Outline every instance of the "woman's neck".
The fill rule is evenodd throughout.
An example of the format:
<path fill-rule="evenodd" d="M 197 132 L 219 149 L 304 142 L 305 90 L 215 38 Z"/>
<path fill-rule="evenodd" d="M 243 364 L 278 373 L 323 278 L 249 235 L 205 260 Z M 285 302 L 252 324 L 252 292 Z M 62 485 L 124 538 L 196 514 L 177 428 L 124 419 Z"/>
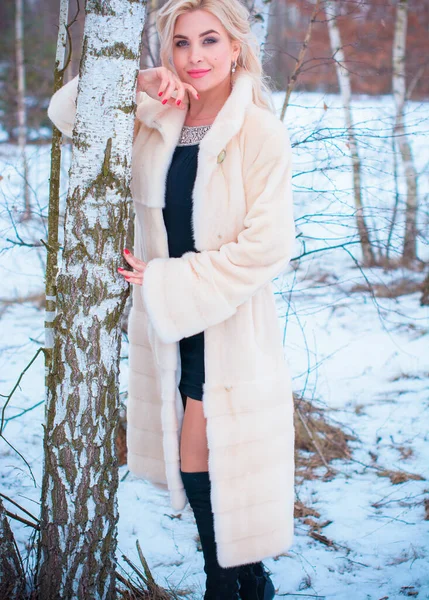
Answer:
<path fill-rule="evenodd" d="M 231 92 L 231 78 L 228 77 L 213 89 L 206 92 L 199 92 L 200 98 L 201 99 L 197 100 L 189 94 L 189 106 L 185 120 L 184 125 L 189 126 L 196 126 L 211 125 Z"/>

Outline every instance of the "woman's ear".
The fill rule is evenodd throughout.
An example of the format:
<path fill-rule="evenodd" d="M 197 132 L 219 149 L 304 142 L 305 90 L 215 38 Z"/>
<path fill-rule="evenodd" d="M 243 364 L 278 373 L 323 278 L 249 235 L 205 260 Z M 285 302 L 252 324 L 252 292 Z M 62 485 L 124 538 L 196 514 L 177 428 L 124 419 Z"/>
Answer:
<path fill-rule="evenodd" d="M 233 61 L 238 61 L 238 58 L 240 54 L 241 48 L 241 47 L 238 41 L 234 40 L 232 43 L 233 57 Z"/>

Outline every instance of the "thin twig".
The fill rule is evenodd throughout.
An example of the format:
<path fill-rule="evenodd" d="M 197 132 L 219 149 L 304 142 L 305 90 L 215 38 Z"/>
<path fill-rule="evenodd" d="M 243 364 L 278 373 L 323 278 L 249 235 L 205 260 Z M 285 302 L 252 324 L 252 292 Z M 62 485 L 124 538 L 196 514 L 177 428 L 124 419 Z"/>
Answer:
<path fill-rule="evenodd" d="M 6 514 L 12 518 L 25 524 L 37 530 L 40 530 L 40 526 L 29 521 L 7 510 L 5 510 L 5 514 Z"/>
<path fill-rule="evenodd" d="M 41 521 L 30 512 L 8 496 L 0 492 L 0 496 L 1 496 L 13 504 L 18 508 L 29 516 L 35 521 L 38 523 Z"/>
<path fill-rule="evenodd" d="M 6 397 L 7 399 L 2 409 L 0 425 L 0 436 L 2 436 L 3 432 L 4 418 L 5 410 L 15 391 L 18 387 L 23 377 L 26 372 L 31 366 L 36 359 L 39 354 L 44 351 L 44 348 L 39 348 L 34 356 L 21 373 L 10 394 Z"/>

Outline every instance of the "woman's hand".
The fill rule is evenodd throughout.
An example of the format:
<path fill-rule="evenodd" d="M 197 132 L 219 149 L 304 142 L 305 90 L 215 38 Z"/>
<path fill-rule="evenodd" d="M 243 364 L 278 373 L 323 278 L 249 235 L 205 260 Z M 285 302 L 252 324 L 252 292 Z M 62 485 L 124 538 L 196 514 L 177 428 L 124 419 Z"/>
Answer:
<path fill-rule="evenodd" d="M 133 269 L 133 271 L 126 270 L 121 268 L 118 268 L 119 273 L 124 276 L 125 280 L 130 283 L 141 285 L 143 284 L 143 278 L 147 263 L 135 257 L 128 249 L 124 249 L 124 256 L 127 261 Z"/>
<path fill-rule="evenodd" d="M 164 104 L 173 105 L 180 109 L 184 109 L 183 100 L 185 93 L 193 94 L 196 99 L 200 99 L 197 90 L 191 85 L 180 80 L 177 75 L 165 67 L 161 67 L 151 68 L 139 71 L 137 83 L 137 92 L 143 91 L 153 98 L 158 100 Z M 177 91 L 176 98 L 172 97 L 172 93 Z"/>

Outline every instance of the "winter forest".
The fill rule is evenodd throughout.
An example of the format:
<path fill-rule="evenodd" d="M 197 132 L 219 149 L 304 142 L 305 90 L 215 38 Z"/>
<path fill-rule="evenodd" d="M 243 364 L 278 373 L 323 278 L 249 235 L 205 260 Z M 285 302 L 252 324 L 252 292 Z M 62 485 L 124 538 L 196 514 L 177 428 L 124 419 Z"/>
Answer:
<path fill-rule="evenodd" d="M 293 381 L 295 441 L 294 543 L 289 551 L 264 561 L 275 583 L 276 598 L 359 600 L 429 599 L 429 0 L 241 0 L 249 10 L 279 119 L 288 130 L 293 150 L 293 191 L 296 237 L 293 256 L 286 270 L 273 280 L 279 325 Z M 137 71 L 161 65 L 155 17 L 165 0 L 3 0 L 0 4 L 0 409 L 0 600 L 202 599 L 205 579 L 200 541 L 191 509 L 172 511 L 167 492 L 129 472 L 126 446 L 129 355 L 128 318 L 132 301 L 132 286 L 117 275 L 117 267 L 125 267 L 122 248 L 133 248 L 134 214 L 129 189 Z M 83 82 L 73 142 L 53 126 L 46 113 L 52 94 L 78 74 Z M 104 122 L 112 110 L 115 116 L 113 131 Z"/>

